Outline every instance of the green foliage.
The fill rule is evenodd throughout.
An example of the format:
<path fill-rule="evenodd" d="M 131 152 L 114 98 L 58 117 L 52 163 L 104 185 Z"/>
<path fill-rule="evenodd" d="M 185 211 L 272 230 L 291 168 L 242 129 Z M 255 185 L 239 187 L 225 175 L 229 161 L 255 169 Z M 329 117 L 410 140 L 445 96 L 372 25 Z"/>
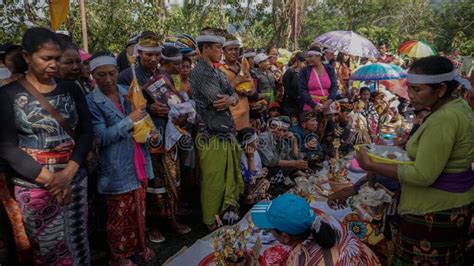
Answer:
<path fill-rule="evenodd" d="M 270 44 L 291 45 L 294 40 L 291 32 L 292 12 L 299 12 L 301 24 L 297 33 L 298 47 L 305 48 L 320 34 L 334 30 L 353 30 L 368 38 L 375 44 L 381 41 L 388 41 L 393 53 L 401 42 L 408 40 L 422 40 L 431 44 L 439 50 L 450 51 L 454 48 L 460 48 L 464 54 L 474 51 L 474 1 L 470 0 L 346 0 L 246 0 L 184 0 L 181 6 L 175 5 L 165 9 L 163 0 L 118 0 L 110 1 L 88 0 L 87 5 L 88 38 L 90 51 L 105 50 L 119 52 L 130 37 L 143 30 L 151 30 L 157 32 L 163 38 L 169 35 L 184 33 L 196 36 L 201 28 L 207 26 L 224 28 L 241 37 L 249 47 L 264 47 Z M 4 26 L 0 27 L 0 42 L 12 41 L 19 44 L 23 32 L 29 25 L 49 26 L 47 1 L 35 0 L 21 1 L 1 1 L 0 8 L 0 19 Z M 71 31 L 76 44 L 82 45 L 79 1 L 71 1 L 68 18 L 61 29 Z M 300 11 L 290 11 L 294 1 L 298 1 L 305 7 Z"/>

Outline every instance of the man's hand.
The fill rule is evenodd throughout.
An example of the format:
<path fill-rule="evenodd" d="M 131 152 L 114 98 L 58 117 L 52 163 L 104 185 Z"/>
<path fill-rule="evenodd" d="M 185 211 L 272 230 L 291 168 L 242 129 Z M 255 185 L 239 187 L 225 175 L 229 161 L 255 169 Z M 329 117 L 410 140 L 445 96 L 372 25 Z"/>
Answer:
<path fill-rule="evenodd" d="M 235 100 L 233 96 L 230 96 L 226 94 L 218 94 L 219 99 L 213 102 L 213 107 L 216 108 L 217 111 L 222 111 L 227 109 L 232 105 Z"/>
<path fill-rule="evenodd" d="M 169 112 L 169 109 L 167 105 L 163 103 L 157 102 L 152 104 L 151 104 L 149 109 L 151 114 L 155 116 L 167 117 Z"/>
<path fill-rule="evenodd" d="M 308 163 L 304 160 L 295 160 L 297 161 L 293 161 L 293 167 L 298 169 L 301 170 L 309 170 L 309 168 Z"/>

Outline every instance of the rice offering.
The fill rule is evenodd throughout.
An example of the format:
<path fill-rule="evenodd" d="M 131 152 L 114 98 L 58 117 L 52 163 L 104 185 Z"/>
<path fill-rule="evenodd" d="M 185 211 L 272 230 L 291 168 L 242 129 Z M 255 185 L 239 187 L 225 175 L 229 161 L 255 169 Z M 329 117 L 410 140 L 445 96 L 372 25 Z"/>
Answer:
<path fill-rule="evenodd" d="M 404 162 L 410 162 L 411 160 L 406 152 L 401 148 L 397 146 L 388 146 L 371 144 L 367 146 L 368 148 L 369 153 L 387 159 L 399 161 Z"/>

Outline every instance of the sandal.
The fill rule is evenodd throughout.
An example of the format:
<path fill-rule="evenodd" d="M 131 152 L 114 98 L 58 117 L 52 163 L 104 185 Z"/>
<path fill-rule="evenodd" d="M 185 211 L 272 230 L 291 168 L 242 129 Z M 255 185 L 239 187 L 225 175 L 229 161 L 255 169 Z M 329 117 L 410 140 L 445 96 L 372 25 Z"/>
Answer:
<path fill-rule="evenodd" d="M 175 223 L 170 226 L 179 234 L 182 235 L 188 234 L 192 230 L 189 226 L 180 224 L 179 223 Z"/>
<path fill-rule="evenodd" d="M 153 243 L 162 243 L 166 240 L 164 236 L 163 236 L 160 231 L 158 234 L 155 234 L 155 238 L 152 233 L 148 232 L 147 236 L 149 241 Z M 156 237 L 156 235 L 159 235 L 159 237 Z"/>

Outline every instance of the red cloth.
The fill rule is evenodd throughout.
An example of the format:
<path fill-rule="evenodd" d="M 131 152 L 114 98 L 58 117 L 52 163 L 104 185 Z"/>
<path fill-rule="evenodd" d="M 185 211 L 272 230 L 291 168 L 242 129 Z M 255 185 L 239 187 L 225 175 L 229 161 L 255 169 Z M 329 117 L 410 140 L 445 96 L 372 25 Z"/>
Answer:
<path fill-rule="evenodd" d="M 148 250 L 145 245 L 145 190 L 143 187 L 123 194 L 113 195 L 106 195 L 107 211 L 108 216 L 106 229 L 107 233 L 107 238 L 110 250 L 112 260 L 127 259 L 133 255 L 135 251 L 145 254 L 149 251 Z"/>

